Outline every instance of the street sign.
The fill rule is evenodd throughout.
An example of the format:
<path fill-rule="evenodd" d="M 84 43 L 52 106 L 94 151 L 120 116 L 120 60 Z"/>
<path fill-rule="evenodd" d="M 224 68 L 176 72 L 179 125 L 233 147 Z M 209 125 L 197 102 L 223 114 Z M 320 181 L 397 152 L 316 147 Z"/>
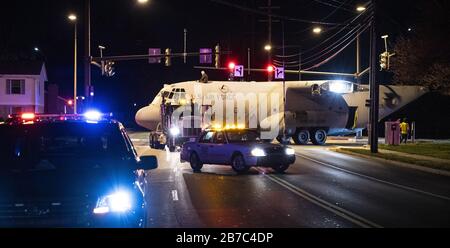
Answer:
<path fill-rule="evenodd" d="M 241 79 L 244 75 L 244 66 L 242 65 L 236 65 L 234 69 L 234 76 L 236 77 L 240 77 Z"/>
<path fill-rule="evenodd" d="M 282 67 L 276 67 L 275 70 L 275 79 L 285 79 L 285 69 Z"/>
<path fill-rule="evenodd" d="M 208 48 L 204 48 L 200 49 L 200 64 L 212 64 L 212 49 Z"/>
<path fill-rule="evenodd" d="M 161 49 L 159 48 L 150 48 L 149 50 L 149 54 L 150 56 L 155 55 L 161 55 Z M 161 63 L 161 57 L 153 57 L 149 58 L 149 64 L 154 64 Z"/>

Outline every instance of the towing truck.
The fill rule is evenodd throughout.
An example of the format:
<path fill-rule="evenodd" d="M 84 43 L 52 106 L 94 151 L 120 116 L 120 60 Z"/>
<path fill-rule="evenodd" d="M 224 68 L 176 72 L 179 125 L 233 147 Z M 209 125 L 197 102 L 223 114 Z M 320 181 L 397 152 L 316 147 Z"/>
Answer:
<path fill-rule="evenodd" d="M 161 122 L 154 131 L 150 132 L 149 139 L 150 147 L 154 149 L 164 149 L 168 148 L 170 152 L 174 152 L 186 142 L 195 139 L 202 131 L 203 118 L 195 115 L 196 111 L 194 110 L 200 106 L 192 101 L 188 104 L 185 101 L 181 103 L 179 102 L 167 102 L 163 99 L 161 106 Z M 189 107 L 190 111 L 183 111 L 184 114 L 178 115 L 180 108 L 184 110 Z M 190 112 L 190 115 L 185 116 L 186 112 Z"/>

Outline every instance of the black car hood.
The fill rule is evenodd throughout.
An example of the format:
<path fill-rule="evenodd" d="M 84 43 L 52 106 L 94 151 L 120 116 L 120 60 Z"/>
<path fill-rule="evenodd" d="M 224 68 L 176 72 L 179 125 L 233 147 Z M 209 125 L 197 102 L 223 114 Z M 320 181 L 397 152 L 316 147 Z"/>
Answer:
<path fill-rule="evenodd" d="M 59 169 L 36 171 L 25 171 L 19 172 L 7 171 L 0 171 L 0 201 L 10 201 L 23 200 L 64 198 L 81 197 L 96 197 L 106 194 L 115 189 L 125 187 L 132 187 L 134 180 L 133 170 L 80 169 L 74 168 L 72 169 Z"/>

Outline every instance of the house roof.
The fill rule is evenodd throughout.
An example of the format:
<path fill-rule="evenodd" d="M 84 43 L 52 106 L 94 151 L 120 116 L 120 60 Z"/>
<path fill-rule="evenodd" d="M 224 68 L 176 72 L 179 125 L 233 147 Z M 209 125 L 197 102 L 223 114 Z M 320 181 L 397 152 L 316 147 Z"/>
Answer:
<path fill-rule="evenodd" d="M 15 75 L 39 75 L 41 74 L 44 63 L 39 61 L 29 61 L 25 62 L 0 62 L 0 74 Z"/>

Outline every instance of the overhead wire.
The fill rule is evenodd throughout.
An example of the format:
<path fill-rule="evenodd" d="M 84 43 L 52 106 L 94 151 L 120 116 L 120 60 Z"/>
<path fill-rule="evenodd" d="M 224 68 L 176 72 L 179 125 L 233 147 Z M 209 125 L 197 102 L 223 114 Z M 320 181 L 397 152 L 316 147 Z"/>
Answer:
<path fill-rule="evenodd" d="M 300 53 L 297 53 L 289 55 L 281 56 L 283 55 L 275 55 L 276 57 L 281 58 L 297 57 L 301 54 L 306 54 L 320 47 L 325 44 L 332 39 L 344 31 L 352 24 L 362 16 L 366 14 L 370 9 L 368 9 L 368 11 L 361 13 L 359 15 L 347 22 L 347 24 L 338 31 L 331 36 L 329 37 L 325 40 L 309 49 L 305 50 Z"/>
<path fill-rule="evenodd" d="M 343 49 L 338 49 L 351 38 L 351 41 L 345 45 L 344 44 L 344 48 L 348 47 L 356 38 L 358 34 L 364 32 L 369 27 L 371 23 L 372 17 L 368 17 L 370 18 L 366 19 L 365 23 L 353 29 L 348 33 L 335 42 L 331 45 L 319 52 L 306 58 L 305 57 L 306 62 L 304 61 L 300 64 L 299 62 L 295 67 L 303 66 L 307 64 L 310 64 L 322 58 L 328 54 L 332 52 L 337 50 L 342 51 Z M 274 60 L 274 62 L 279 64 L 281 62 L 278 60 Z M 292 63 L 288 63 L 291 61 L 283 61 L 288 64 L 294 64 Z M 293 67 L 294 65 L 290 66 Z M 297 55 L 300 56 L 300 54 Z"/>
<path fill-rule="evenodd" d="M 345 24 L 339 23 L 323 22 L 319 21 L 315 21 L 304 19 L 286 16 L 279 15 L 275 14 L 270 14 L 271 17 L 287 21 L 299 22 L 304 23 L 314 24 L 328 26 L 340 26 Z M 231 7 L 242 10 L 243 11 L 251 12 L 257 14 L 266 16 L 270 16 L 267 12 L 253 9 L 248 7 L 228 2 L 229 1 L 219 0 L 210 0 L 210 1 L 230 7 Z"/>

